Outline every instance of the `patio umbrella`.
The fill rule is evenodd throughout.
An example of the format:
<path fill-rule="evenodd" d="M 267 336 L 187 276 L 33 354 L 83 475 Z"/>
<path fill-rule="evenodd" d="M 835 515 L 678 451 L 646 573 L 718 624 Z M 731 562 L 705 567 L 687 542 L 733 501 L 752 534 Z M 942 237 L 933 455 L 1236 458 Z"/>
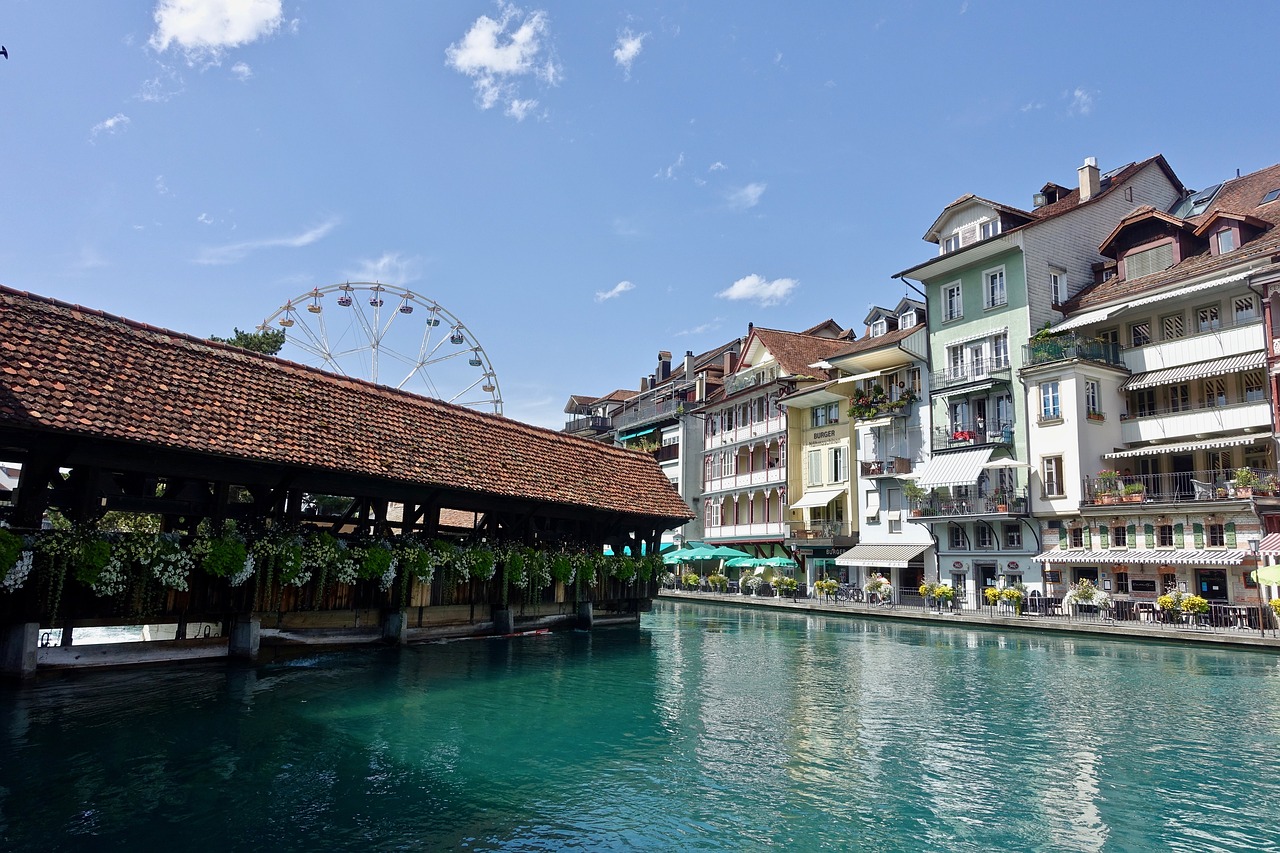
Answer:
<path fill-rule="evenodd" d="M 798 565 L 796 561 L 790 558 L 781 556 L 772 556 L 761 561 L 761 565 L 782 568 L 796 568 Z"/>
<path fill-rule="evenodd" d="M 727 567 L 738 568 L 748 568 L 756 566 L 760 563 L 756 558 L 750 557 L 736 557 L 727 560 L 725 564 Z"/>
<path fill-rule="evenodd" d="M 1254 570 L 1251 575 L 1256 582 L 1275 586 L 1280 584 L 1280 565 L 1267 565 Z"/>
<path fill-rule="evenodd" d="M 725 546 L 716 546 L 712 547 L 702 546 L 704 547 L 696 550 L 704 551 L 705 558 L 720 559 L 729 559 L 745 557 L 751 557 L 751 555 L 743 551 Z"/>
<path fill-rule="evenodd" d="M 689 556 L 691 549 L 672 551 L 663 555 L 662 559 L 664 565 L 669 566 L 689 561 L 694 558 Z"/>

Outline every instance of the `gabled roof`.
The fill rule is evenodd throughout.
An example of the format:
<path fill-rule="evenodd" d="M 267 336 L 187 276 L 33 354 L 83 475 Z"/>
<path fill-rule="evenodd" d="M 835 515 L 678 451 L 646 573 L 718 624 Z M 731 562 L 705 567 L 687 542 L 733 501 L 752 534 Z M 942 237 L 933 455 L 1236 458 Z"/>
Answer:
<path fill-rule="evenodd" d="M 349 476 L 409 489 L 436 488 L 444 503 L 463 508 L 502 498 L 669 519 L 691 518 L 690 511 L 651 456 L 356 380 L 341 377 L 279 359 L 126 320 L 0 286 L 0 430 L 87 438 L 137 447 L 277 466 L 302 475 Z"/>
<path fill-rule="evenodd" d="M 1202 237 L 1209 233 L 1218 222 L 1225 220 L 1239 222 L 1263 230 L 1269 228 L 1273 223 L 1248 214 L 1224 210 L 1214 210 L 1206 217 L 1198 217 L 1200 223 L 1195 229 L 1194 233 L 1198 236 Z"/>
<path fill-rule="evenodd" d="M 1199 225 L 1219 213 L 1231 212 L 1253 216 L 1273 224 L 1280 224 L 1280 200 L 1261 205 L 1261 198 L 1271 190 L 1280 189 L 1280 163 L 1224 182 L 1207 210 L 1190 220 Z"/>
<path fill-rule="evenodd" d="M 1026 220 L 1032 220 L 1036 218 L 1036 214 L 994 201 L 972 194 L 965 194 L 945 207 L 926 232 L 922 239 L 928 242 L 938 243 L 940 239 L 939 228 L 941 224 L 956 208 L 972 203 L 990 207 L 994 211 Z"/>
<path fill-rule="evenodd" d="M 868 336 L 827 356 L 828 360 L 837 359 L 874 350 L 891 345 L 895 345 L 920 330 L 922 325 L 902 329 L 890 330 L 886 334 L 873 337 Z"/>
<path fill-rule="evenodd" d="M 1099 247 L 1098 252 L 1103 256 L 1115 258 L 1118 254 L 1114 247 L 1114 243 L 1123 232 L 1140 223 L 1151 222 L 1161 222 L 1172 228 L 1189 231 L 1193 230 L 1189 223 L 1172 215 L 1157 210 L 1149 205 L 1143 205 L 1124 217 L 1102 242 Z"/>
<path fill-rule="evenodd" d="M 827 379 L 831 377 L 825 369 L 809 367 L 814 363 L 825 360 L 828 356 L 848 346 L 849 340 L 820 337 L 815 335 L 754 327 L 748 341 L 755 338 L 773 357 L 783 375 L 799 378 Z M 750 347 L 749 342 L 744 352 Z"/>

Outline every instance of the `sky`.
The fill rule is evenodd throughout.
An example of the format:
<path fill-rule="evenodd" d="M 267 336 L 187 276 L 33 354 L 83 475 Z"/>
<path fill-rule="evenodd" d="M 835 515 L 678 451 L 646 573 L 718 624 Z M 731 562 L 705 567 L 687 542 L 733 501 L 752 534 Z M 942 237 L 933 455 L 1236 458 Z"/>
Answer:
<path fill-rule="evenodd" d="M 1103 171 L 1163 153 L 1186 186 L 1199 188 L 1280 162 L 1280 124 L 1270 95 L 1280 3 L 1210 7 L 1190 2 L 852 2 L 756 5 L 735 0 L 513 3 L 395 0 L 359 4 L 286 0 L 118 0 L 110 3 L 3 0 L 0 4 L 0 105 L 0 284 L 201 337 L 255 327 L 300 294 L 346 281 L 377 281 L 410 289 L 462 321 L 495 370 L 506 416 L 558 430 L 568 396 L 637 388 L 662 351 L 701 353 L 746 333 L 748 324 L 799 331 L 829 318 L 860 331 L 868 308 L 910 295 L 892 276 L 937 254 L 921 237 L 945 205 L 968 192 L 1025 209 L 1047 180 L 1072 187 L 1083 158 L 1096 157 Z"/>

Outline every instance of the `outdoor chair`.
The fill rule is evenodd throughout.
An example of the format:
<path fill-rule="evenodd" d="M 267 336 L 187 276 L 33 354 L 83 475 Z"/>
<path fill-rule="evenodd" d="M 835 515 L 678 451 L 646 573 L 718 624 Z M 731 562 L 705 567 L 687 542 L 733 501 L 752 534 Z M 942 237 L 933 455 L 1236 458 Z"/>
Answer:
<path fill-rule="evenodd" d="M 1192 479 L 1190 482 L 1193 488 L 1195 500 L 1212 500 L 1214 495 L 1214 487 L 1212 483 L 1205 482 Z"/>

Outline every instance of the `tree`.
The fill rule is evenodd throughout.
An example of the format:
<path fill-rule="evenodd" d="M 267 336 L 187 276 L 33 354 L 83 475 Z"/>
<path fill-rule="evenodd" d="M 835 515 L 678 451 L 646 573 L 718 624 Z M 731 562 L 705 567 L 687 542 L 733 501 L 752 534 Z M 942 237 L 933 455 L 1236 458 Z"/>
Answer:
<path fill-rule="evenodd" d="M 225 338 L 210 336 L 208 340 L 227 344 L 267 355 L 276 355 L 282 348 L 286 340 L 286 333 L 284 329 L 276 330 L 268 329 L 256 332 L 249 332 L 243 331 L 236 327 L 231 337 Z"/>

